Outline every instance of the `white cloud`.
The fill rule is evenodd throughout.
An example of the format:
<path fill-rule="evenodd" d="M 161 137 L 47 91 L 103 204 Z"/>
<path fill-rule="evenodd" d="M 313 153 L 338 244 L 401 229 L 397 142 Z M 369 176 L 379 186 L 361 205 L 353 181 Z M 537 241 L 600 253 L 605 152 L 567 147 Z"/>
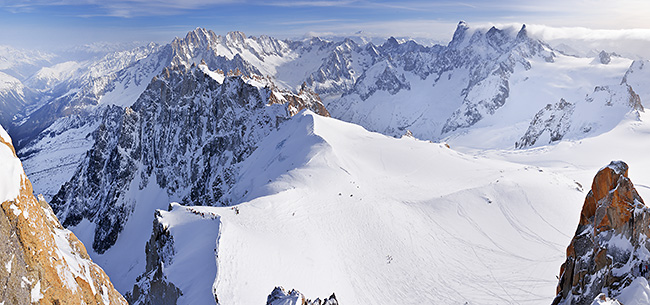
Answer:
<path fill-rule="evenodd" d="M 528 28 L 531 33 L 545 40 L 571 39 L 588 40 L 646 40 L 650 41 L 650 29 L 622 29 L 618 30 L 604 29 L 591 29 L 583 27 L 554 27 L 542 25 L 529 25 Z"/>
<path fill-rule="evenodd" d="M 0 0 L 0 7 L 14 13 L 29 12 L 37 8 L 52 6 L 89 6 L 98 9 L 98 11 L 84 15 L 83 17 L 105 16 L 124 17 L 128 17 L 160 15 L 173 15 L 181 13 L 183 11 L 203 8 L 208 6 L 224 4 L 236 2 L 236 0 L 185 0 L 181 1 L 175 0 L 111 0 L 107 1 L 93 0 L 60 0 L 56 1 L 42 0 L 18 0 L 16 1 Z"/>
<path fill-rule="evenodd" d="M 397 36 L 417 38 L 425 38 L 443 43 L 447 43 L 451 38 L 458 22 L 446 22 L 434 20 L 393 20 L 395 21 L 359 22 L 335 22 L 319 24 L 315 24 L 310 27 L 310 34 L 334 34 L 339 36 L 352 35 L 360 31 L 369 36 L 386 37 L 393 36 Z M 301 35 L 305 33 L 304 29 L 300 28 L 296 28 L 285 32 L 294 35 Z"/>
<path fill-rule="evenodd" d="M 294 7 L 305 7 L 303 6 L 312 7 L 345 7 L 360 2 L 358 1 L 270 1 L 268 2 L 263 2 L 262 4 L 273 6 Z"/>
<path fill-rule="evenodd" d="M 592 29 L 581 27 L 553 27 L 542 25 L 531 25 L 527 27 L 532 35 L 542 40 L 547 42 L 552 46 L 557 46 L 562 44 L 567 45 L 579 52 L 580 55 L 587 55 L 592 54 L 596 51 L 604 50 L 610 52 L 615 52 L 626 57 L 650 59 L 650 29 L 622 29 L 618 30 L 602 29 Z"/>

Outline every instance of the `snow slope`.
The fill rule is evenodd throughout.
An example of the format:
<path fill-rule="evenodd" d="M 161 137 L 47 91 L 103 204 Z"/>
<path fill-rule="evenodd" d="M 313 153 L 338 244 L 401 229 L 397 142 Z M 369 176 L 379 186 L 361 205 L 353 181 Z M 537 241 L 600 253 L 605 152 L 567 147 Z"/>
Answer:
<path fill-rule="evenodd" d="M 601 123 L 609 127 L 598 130 L 601 132 L 608 131 L 619 123 L 622 117 L 609 112 L 601 106 L 605 103 L 584 103 L 585 97 L 594 93 L 595 86 L 614 85 L 620 84 L 628 68 L 632 64 L 632 60 L 621 58 L 613 58 L 611 63 L 607 65 L 591 63 L 589 58 L 579 58 L 558 54 L 553 63 L 537 59 L 531 60 L 531 69 L 527 70 L 523 69 L 516 70 L 510 81 L 510 96 L 502 108 L 492 116 L 487 117 L 463 133 L 452 135 L 448 140 L 450 144 L 488 149 L 493 148 L 507 149 L 513 147 L 516 141 L 525 134 L 528 125 L 536 113 L 546 105 L 556 103 L 563 98 L 571 103 L 578 104 L 577 117 L 589 123 Z M 607 120 L 600 120 L 603 116 Z"/>
<path fill-rule="evenodd" d="M 444 146 L 407 137 L 396 139 L 369 132 L 358 126 L 304 112 L 295 117 L 261 143 L 259 148 L 245 162 L 234 191 L 249 199 L 234 207 L 191 207 L 196 210 L 217 215 L 220 229 L 216 259 L 218 271 L 214 285 L 220 304 L 261 304 L 275 286 L 294 287 L 308 296 L 336 294 L 341 303 L 404 304 L 428 303 L 447 304 L 547 304 L 554 296 L 557 270 L 578 218 L 583 194 L 573 181 L 535 167 L 485 159 L 459 153 Z M 182 261 L 200 249 L 208 252 L 208 245 L 174 246 L 174 260 Z M 200 232 L 202 221 L 189 222 L 186 218 L 182 230 Z M 183 281 L 191 281 L 202 274 L 194 270 L 186 272 Z M 168 217 L 179 213 L 175 208 Z M 210 295 L 205 288 L 201 293 Z"/>
<path fill-rule="evenodd" d="M 25 165 L 25 171 L 35 187 L 35 191 L 43 195 L 48 203 L 65 182 L 69 181 L 95 140 L 92 136 L 92 132 L 100 125 L 100 121 L 95 118 L 102 113 L 85 117 L 75 116 L 70 116 L 59 119 L 42 132 L 42 137 L 24 150 L 18 151 Z"/>
<path fill-rule="evenodd" d="M 642 198 L 650 198 L 650 174 L 647 170 L 650 166 L 650 161 L 647 157 L 647 153 L 650 149 L 650 114 L 646 112 L 641 112 L 637 115 L 629 115 L 619 124 L 611 130 L 599 135 L 579 140 L 565 140 L 555 144 L 522 150 L 496 150 L 474 149 L 458 146 L 457 149 L 470 154 L 491 159 L 497 159 L 540 167 L 556 172 L 575 180 L 582 184 L 584 188 L 588 189 L 597 170 L 612 160 L 624 160 L 630 167 L 629 176 L 635 185 Z"/>

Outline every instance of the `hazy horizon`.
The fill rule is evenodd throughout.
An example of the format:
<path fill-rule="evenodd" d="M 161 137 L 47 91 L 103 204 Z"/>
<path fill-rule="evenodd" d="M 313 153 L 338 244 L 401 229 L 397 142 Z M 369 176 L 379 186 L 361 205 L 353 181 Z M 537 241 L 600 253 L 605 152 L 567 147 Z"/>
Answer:
<path fill-rule="evenodd" d="M 22 0 L 14 1 L 0 0 L 0 44 L 25 49 L 51 50 L 99 42 L 118 43 L 135 41 L 165 43 L 198 27 L 206 28 L 221 34 L 236 30 L 255 36 L 263 34 L 283 39 L 301 37 L 307 34 L 347 36 L 362 31 L 368 36 L 381 37 L 397 36 L 418 38 L 445 43 L 449 41 L 458 22 L 462 19 L 471 25 L 498 24 L 523 24 L 544 25 L 548 29 L 538 30 L 550 37 L 558 36 L 559 29 L 580 27 L 584 39 L 594 39 L 604 35 L 650 41 L 650 20 L 644 17 L 650 10 L 650 3 L 633 0 L 619 1 L 614 7 L 609 1 L 548 1 L 542 4 L 523 4 L 519 1 L 410 1 L 404 2 L 382 1 L 267 1 L 195 0 L 179 2 L 168 0 L 145 1 L 141 0 L 117 0 L 104 3 L 93 0 Z M 585 31 L 592 28 L 598 31 Z"/>

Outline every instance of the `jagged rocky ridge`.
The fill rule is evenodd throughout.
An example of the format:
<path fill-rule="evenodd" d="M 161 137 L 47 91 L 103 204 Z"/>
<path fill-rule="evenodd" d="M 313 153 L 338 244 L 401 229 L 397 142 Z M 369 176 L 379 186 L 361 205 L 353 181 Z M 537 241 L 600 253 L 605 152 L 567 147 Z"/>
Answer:
<path fill-rule="evenodd" d="M 219 304 L 219 300 L 214 283 L 218 268 L 214 263 L 218 258 L 221 227 L 221 217 L 214 212 L 194 206 L 183 206 L 174 202 L 169 205 L 167 211 L 161 210 L 155 210 L 153 225 L 153 232 L 145 247 L 146 259 L 145 271 L 137 277 L 131 290 L 125 294 L 131 305 L 154 304 Z M 200 231 L 186 230 L 182 228 L 192 223 Z M 192 249 L 188 249 L 187 245 L 191 245 Z"/>
<path fill-rule="evenodd" d="M 447 47 L 436 45 L 428 48 L 411 41 L 399 43 L 393 37 L 378 47 L 371 43 L 360 45 L 349 38 L 336 43 L 316 38 L 304 41 L 282 41 L 267 36 L 247 37 L 242 32 L 232 32 L 222 36 L 208 30 L 198 28 L 162 47 L 154 45 L 109 55 L 87 70 L 104 74 L 86 73 L 46 90 L 48 98 L 35 111 L 20 114 L 20 126 L 11 130 L 21 141 L 20 148 L 60 117 L 82 113 L 90 106 L 115 103 L 130 105 L 144 88 L 141 84 L 145 84 L 167 66 L 190 66 L 204 61 L 211 70 L 239 71 L 244 75 L 274 76 L 287 89 L 298 89 L 303 82 L 314 91 L 324 96 L 358 95 L 362 101 L 380 90 L 394 95 L 402 90 L 412 90 L 407 75 L 415 75 L 422 80 L 432 75 L 436 76 L 434 83 L 446 72 L 467 69 L 470 77 L 462 94 L 463 106 L 444 122 L 442 134 L 473 125 L 485 115 L 490 115 L 504 103 L 508 95 L 508 78 L 517 62 L 529 67 L 526 57 L 541 56 L 551 61 L 554 55 L 539 41 L 528 37 L 524 26 L 515 38 L 504 30 L 496 29 L 470 31 L 466 23 L 460 22 L 453 38 Z M 124 91 L 130 91 L 127 101 L 113 101 L 113 97 Z M 337 116 L 344 116 L 347 107 L 345 99 L 342 105 L 335 107 Z M 33 86 L 47 80 L 40 77 L 34 77 Z M 105 63 L 119 61 L 119 64 L 108 70 Z"/>
<path fill-rule="evenodd" d="M 204 61 L 211 70 L 238 71 L 244 75 L 258 75 L 271 78 L 283 89 L 298 90 L 302 83 L 324 97 L 332 116 L 393 136 L 401 136 L 408 128 L 419 138 L 438 140 L 451 136 L 493 115 L 504 106 L 510 95 L 512 74 L 518 71 L 530 69 L 534 60 L 554 61 L 557 56 L 549 46 L 529 35 L 525 25 L 517 31 L 510 28 L 472 29 L 464 22 L 460 22 L 450 43 L 446 46 L 436 45 L 428 47 L 420 45 L 413 41 L 399 42 L 392 37 L 380 46 L 370 43 L 362 45 L 350 39 L 336 42 L 315 38 L 301 41 L 281 40 L 266 36 L 255 37 L 239 32 L 231 32 L 222 36 L 206 29 L 198 28 L 164 46 L 146 46 L 146 51 L 135 49 L 131 51 L 112 54 L 100 62 L 120 61 L 119 70 L 97 69 L 108 76 L 100 78 L 83 77 L 65 81 L 64 89 L 49 89 L 45 104 L 33 111 L 23 111 L 19 114 L 20 126 L 10 129 L 20 143 L 19 148 L 29 150 L 38 145 L 26 143 L 43 141 L 39 132 L 47 128 L 59 117 L 73 115 L 87 115 L 88 110 L 98 105 L 115 104 L 130 106 L 145 88 L 149 80 L 168 66 L 190 66 Z M 413 101 L 411 95 L 399 96 L 400 91 L 422 90 L 420 82 L 436 87 L 463 84 L 463 88 L 449 88 L 456 96 L 442 97 L 418 97 Z M 423 114 L 414 114 L 423 102 L 440 105 L 434 109 L 423 109 Z M 368 110 L 393 116 L 394 120 L 379 120 Z M 602 51 L 600 61 L 611 62 L 616 55 Z M 396 100 L 378 105 L 374 97 Z M 571 103 L 577 103 L 574 99 L 564 98 Z M 402 109 L 412 107 L 414 113 Z M 401 107 L 393 107 L 398 100 Z M 70 90 L 76 88 L 83 88 L 77 92 Z"/>
<path fill-rule="evenodd" d="M 359 124 L 371 130 L 399 137 L 409 128 L 417 137 L 438 140 L 474 125 L 486 117 L 494 115 L 506 102 L 510 94 L 510 79 L 516 69 L 531 70 L 531 61 L 540 59 L 546 62 L 553 62 L 556 55 L 549 46 L 529 35 L 525 26 L 513 33 L 512 29 L 500 29 L 493 27 L 486 29 L 471 29 L 465 22 L 460 22 L 450 43 L 446 46 L 422 47 L 413 42 L 399 43 L 393 38 L 377 48 L 379 55 L 372 65 L 363 71 L 352 90 L 346 91 L 341 98 L 327 104 L 328 108 L 334 117 Z M 376 117 L 389 116 L 391 120 L 381 120 Z M 400 107 L 393 106 L 398 100 Z M 421 91 L 409 93 L 412 89 Z M 396 97 L 388 97 L 384 92 Z M 424 95 L 430 91 L 433 95 Z"/>
<path fill-rule="evenodd" d="M 228 197 L 229 187 L 235 182 L 239 163 L 254 151 L 258 141 L 299 110 L 307 108 L 323 115 L 327 113 L 316 94 L 305 89 L 298 95 L 285 91 L 274 91 L 272 85 L 263 85 L 262 80 L 238 76 L 226 76 L 216 73 L 217 78 L 222 77 L 222 82 L 210 76 L 215 74 L 202 65 L 187 68 L 183 66 L 167 67 L 160 76 L 155 78 L 132 107 L 108 107 L 103 116 L 101 125 L 94 133 L 95 142 L 71 180 L 64 185 L 52 201 L 52 206 L 65 226 L 75 226 L 84 218 L 97 224 L 93 245 L 95 252 L 102 253 L 113 245 L 135 206 L 135 201 L 129 194 L 143 189 L 152 182 L 166 191 L 169 197 L 190 205 L 226 205 L 237 199 Z"/>
<path fill-rule="evenodd" d="M 522 148 L 534 145 L 543 133 L 547 132 L 550 138 L 549 143 L 561 140 L 568 131 L 571 125 L 570 124 L 571 117 L 575 109 L 575 105 L 566 101 L 565 99 L 560 99 L 559 103 L 549 104 L 537 113 L 531 122 L 529 127 L 525 134 L 519 141 L 515 143 L 515 148 Z"/>
<path fill-rule="evenodd" d="M 604 297 L 614 299 L 637 278 L 650 276 L 643 268 L 648 266 L 650 259 L 650 245 L 647 240 L 650 235 L 650 210 L 644 203 L 628 177 L 628 165 L 621 161 L 613 161 L 597 173 L 593 181 L 592 187 L 585 200 L 576 232 L 566 251 L 567 259 L 561 266 L 556 297 L 552 304 L 573 304 L 577 305 L 592 304 L 602 292 Z"/>
<path fill-rule="evenodd" d="M 530 69 L 532 64 L 527 60 L 537 55 L 548 61 L 553 61 L 555 56 L 548 46 L 539 40 L 529 37 L 524 24 L 514 39 L 505 31 L 492 27 L 484 33 L 479 29 L 468 37 L 468 26 L 461 21 L 458 26 L 449 47 L 448 51 L 443 54 L 443 64 L 437 70 L 438 75 L 445 71 L 464 67 L 470 70 L 470 79 L 464 94 L 462 105 L 445 123 L 442 129 L 442 134 L 454 131 L 457 129 L 471 126 L 480 120 L 486 115 L 491 115 L 499 108 L 504 105 L 509 95 L 509 77 L 514 71 L 516 64 L 520 64 L 526 69 Z M 484 47 L 477 49 L 476 44 Z"/>
<path fill-rule="evenodd" d="M 59 118 L 71 116 L 88 116 L 93 114 L 94 106 L 98 105 L 103 96 L 121 86 L 122 90 L 132 87 L 137 87 L 142 83 L 147 84 L 152 76 L 142 78 L 139 74 L 132 73 L 130 68 L 139 65 L 148 66 L 146 59 L 150 56 L 158 54 L 161 47 L 156 44 L 152 43 L 131 50 L 114 52 L 106 55 L 100 59 L 81 62 L 70 61 L 43 68 L 24 82 L 27 87 L 37 92 L 26 107 L 16 113 L 14 121 L 9 131 L 13 136 L 19 139 L 17 146 L 19 150 L 30 142 L 38 139 L 39 133 L 51 125 Z"/>
<path fill-rule="evenodd" d="M 246 37 L 240 32 L 231 32 L 224 38 L 202 28 L 188 33 L 185 38 L 176 38 L 169 44 L 162 46 L 153 43 L 129 50 L 110 53 L 98 61 L 89 63 L 73 63 L 72 68 L 64 69 L 55 68 L 68 62 L 49 68 L 45 67 L 25 82 L 31 87 L 42 91 L 36 109 L 28 108 L 18 114 L 16 124 L 9 132 L 20 139 L 19 150 L 32 141 L 38 141 L 39 133 L 60 118 L 75 115 L 87 116 L 96 111 L 96 106 L 117 104 L 125 106 L 132 105 L 151 79 L 168 66 L 180 66 L 189 67 L 202 61 L 212 69 L 220 69 L 224 71 L 241 71 L 244 75 L 261 74 L 257 68 L 243 59 L 240 54 L 220 54 L 224 50 L 218 45 L 226 45 L 240 52 L 242 52 L 241 37 Z M 66 78 L 56 74 L 58 69 L 71 75 Z M 264 42 L 263 38 L 259 38 L 260 44 Z M 249 46 L 246 50 L 255 50 Z M 62 77 L 61 81 L 55 77 Z"/>
<path fill-rule="evenodd" d="M 153 230 L 150 240 L 146 244 L 145 248 L 146 258 L 146 265 L 144 273 L 137 278 L 132 291 L 125 295 L 130 304 L 135 305 L 153 304 L 168 305 L 177 304 L 178 298 L 182 295 L 182 291 L 170 281 L 164 273 L 164 269 L 173 263 L 173 258 L 175 253 L 174 246 L 174 239 L 168 228 L 162 219 L 161 211 L 157 210 L 154 215 Z M 169 210 L 171 211 L 173 206 L 170 205 Z"/>
<path fill-rule="evenodd" d="M 101 268 L 91 261 L 84 246 L 72 232 L 63 228 L 50 207 L 43 199 L 34 197 L 30 181 L 26 177 L 9 138 L 3 128 L 0 127 L 0 172 L 2 183 L 0 190 L 0 236 L 3 241 L 0 245 L 0 278 L 3 282 L 3 288 L 0 292 L 1 303 L 16 304 L 127 304 L 123 297 L 115 290 L 108 277 Z"/>
<path fill-rule="evenodd" d="M 334 293 L 329 297 L 322 300 L 321 301 L 319 297 L 314 300 L 307 299 L 303 294 L 298 291 L 294 289 L 288 291 L 280 286 L 275 288 L 268 297 L 266 305 L 291 305 L 295 304 L 310 305 L 337 305 L 339 304 Z"/>
<path fill-rule="evenodd" d="M 26 161 L 29 171 L 41 187 L 39 190 L 51 199 L 64 183 L 70 179 L 85 152 L 91 148 L 93 141 L 92 132 L 100 124 L 102 115 L 106 108 L 112 105 L 131 106 L 146 88 L 152 78 L 160 74 L 166 66 L 180 66 L 188 68 L 193 64 L 203 63 L 209 66 L 212 70 L 231 71 L 248 74 L 257 71 L 243 61 L 240 56 L 230 56 L 217 54 L 217 49 L 224 51 L 220 43 L 228 43 L 210 31 L 198 29 L 191 32 L 184 38 L 176 38 L 169 44 L 162 47 L 154 44 L 126 51 L 109 54 L 99 61 L 81 70 L 80 75 L 64 81 L 49 89 L 44 89 L 46 95 L 51 97 L 35 110 L 25 109 L 28 113 L 19 113 L 18 117 L 23 119 L 10 132 L 19 138 L 18 154 Z M 73 142 L 76 149 L 71 151 L 70 146 Z M 65 146 L 57 145 L 64 141 Z M 208 40 L 212 37 L 217 41 Z"/>
<path fill-rule="evenodd" d="M 539 144 L 549 144 L 563 139 L 566 135 L 571 134 L 576 138 L 582 138 L 602 132 L 614 127 L 622 118 L 632 112 L 639 112 L 644 110 L 640 97 L 626 81 L 625 76 L 619 85 L 605 86 L 596 86 L 591 94 L 587 95 L 584 100 L 576 103 L 569 102 L 562 98 L 556 104 L 549 104 L 538 112 L 532 120 L 525 134 L 515 144 L 515 148 L 524 148 Z"/>

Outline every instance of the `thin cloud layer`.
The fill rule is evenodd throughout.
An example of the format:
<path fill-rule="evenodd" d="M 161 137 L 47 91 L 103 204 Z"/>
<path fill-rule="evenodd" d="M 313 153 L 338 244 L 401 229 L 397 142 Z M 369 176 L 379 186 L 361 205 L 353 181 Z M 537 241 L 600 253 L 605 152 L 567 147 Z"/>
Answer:
<path fill-rule="evenodd" d="M 107 16 L 128 18 L 142 16 L 173 15 L 181 14 L 187 11 L 199 9 L 211 6 L 233 3 L 237 0 L 185 0 L 181 1 L 169 0 L 113 0 L 109 1 L 87 0 L 61 0 L 57 1 L 37 0 L 27 0 L 11 1 L 5 0 L 0 2 L 0 7 L 13 13 L 26 13 L 34 11 L 38 9 L 46 9 L 49 7 L 60 7 L 64 6 L 77 7 L 86 7 L 90 13 L 79 15 L 83 17 L 90 17 Z"/>
<path fill-rule="evenodd" d="M 341 0 L 294 1 L 290 0 L 183 0 L 0 0 L 0 26 L 4 31 L 0 35 L 0 44 L 24 43 L 28 39 L 69 43 L 71 38 L 90 37 L 96 41 L 125 39 L 148 40 L 154 34 L 160 39 L 160 28 L 175 28 L 167 32 L 170 39 L 198 26 L 209 28 L 219 33 L 238 30 L 254 35 L 266 34 L 282 38 L 299 37 L 309 32 L 320 33 L 333 33 L 338 36 L 349 35 L 362 31 L 368 35 L 380 37 L 396 36 L 419 38 L 445 43 L 449 41 L 459 20 L 465 20 L 471 25 L 492 23 L 509 24 L 528 23 L 530 31 L 545 40 L 574 40 L 595 41 L 623 39 L 627 40 L 646 41 L 650 39 L 650 17 L 650 2 L 638 0 L 621 0 L 614 3 L 608 0 L 550 0 L 542 2 L 528 2 L 517 0 L 420 1 L 416 0 L 397 1 Z M 542 23 L 547 26 L 531 26 Z"/>

